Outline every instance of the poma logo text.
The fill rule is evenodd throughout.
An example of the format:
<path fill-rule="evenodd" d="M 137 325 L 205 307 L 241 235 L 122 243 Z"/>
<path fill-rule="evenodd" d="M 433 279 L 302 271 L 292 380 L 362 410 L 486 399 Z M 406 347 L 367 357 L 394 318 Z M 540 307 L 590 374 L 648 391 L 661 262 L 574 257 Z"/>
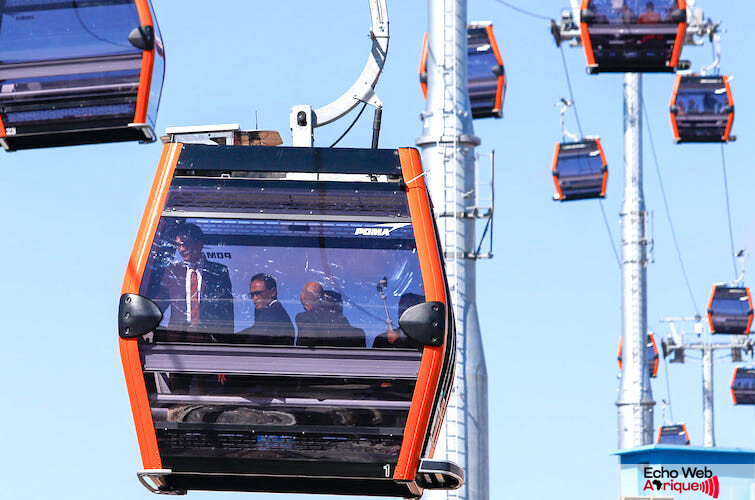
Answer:
<path fill-rule="evenodd" d="M 389 236 L 392 232 L 396 230 L 410 225 L 409 223 L 402 223 L 398 224 L 382 224 L 377 226 L 369 227 L 360 227 L 355 229 L 354 236 L 375 236 L 382 237 Z"/>

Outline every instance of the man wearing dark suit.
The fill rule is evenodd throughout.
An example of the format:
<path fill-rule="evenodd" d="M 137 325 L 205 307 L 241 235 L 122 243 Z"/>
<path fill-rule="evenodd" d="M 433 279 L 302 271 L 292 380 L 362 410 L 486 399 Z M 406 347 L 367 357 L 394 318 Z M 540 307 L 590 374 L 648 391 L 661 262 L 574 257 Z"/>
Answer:
<path fill-rule="evenodd" d="M 296 315 L 295 320 L 298 330 L 296 346 L 313 347 L 318 346 L 339 347 L 366 347 L 366 337 L 363 330 L 352 326 L 343 314 L 343 306 L 340 294 L 330 291 L 326 292 L 318 282 L 308 282 L 303 287 L 300 296 L 300 301 L 305 311 Z"/>
<path fill-rule="evenodd" d="M 168 266 L 162 276 L 160 296 L 156 301 L 164 312 L 170 307 L 170 316 L 168 329 L 173 332 L 181 332 L 207 334 L 220 333 L 233 333 L 234 319 L 232 288 L 228 269 L 225 265 L 207 260 L 202 253 L 205 238 L 201 228 L 194 224 L 185 224 L 178 231 L 175 242 L 182 261 Z"/>
<path fill-rule="evenodd" d="M 250 282 L 250 294 L 255 307 L 254 314 L 255 321 L 252 327 L 243 330 L 238 334 L 245 335 L 244 342 L 253 344 L 274 345 L 294 345 L 295 336 L 294 327 L 289 315 L 277 298 L 277 285 L 275 279 L 268 275 L 263 273 L 253 276 Z"/>

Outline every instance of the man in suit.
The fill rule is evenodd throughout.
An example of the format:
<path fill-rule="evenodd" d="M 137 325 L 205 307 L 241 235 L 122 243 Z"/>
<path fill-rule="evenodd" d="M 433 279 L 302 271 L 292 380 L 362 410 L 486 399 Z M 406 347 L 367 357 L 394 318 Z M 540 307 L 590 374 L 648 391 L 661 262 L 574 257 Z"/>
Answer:
<path fill-rule="evenodd" d="M 366 337 L 363 330 L 352 326 L 343 314 L 343 304 L 341 296 L 336 292 L 324 290 L 321 284 L 314 282 L 308 282 L 303 286 L 300 296 L 300 301 L 305 311 L 296 315 L 295 320 L 298 331 L 296 345 L 312 347 L 318 346 L 339 347 L 366 347 Z"/>
<path fill-rule="evenodd" d="M 173 332 L 208 334 L 233 333 L 234 319 L 232 288 L 228 269 L 225 265 L 207 260 L 202 253 L 205 237 L 200 227 L 194 224 L 187 223 L 180 227 L 174 239 L 182 261 L 171 264 L 166 269 L 162 277 L 159 297 L 156 301 L 164 312 L 170 306 L 170 315 L 168 329 Z"/>
<path fill-rule="evenodd" d="M 261 273 L 252 277 L 250 283 L 250 295 L 255 307 L 254 314 L 255 323 L 252 327 L 243 330 L 238 334 L 245 335 L 244 342 L 253 344 L 294 346 L 294 327 L 289 315 L 277 298 L 277 284 L 274 278 L 266 274 Z"/>

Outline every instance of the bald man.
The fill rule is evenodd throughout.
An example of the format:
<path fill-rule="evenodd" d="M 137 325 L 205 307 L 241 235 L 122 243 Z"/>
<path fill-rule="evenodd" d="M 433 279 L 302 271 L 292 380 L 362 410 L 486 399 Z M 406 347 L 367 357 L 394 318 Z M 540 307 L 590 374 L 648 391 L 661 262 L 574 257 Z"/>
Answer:
<path fill-rule="evenodd" d="M 366 337 L 364 331 L 351 325 L 342 312 L 343 303 L 339 293 L 324 290 L 323 286 L 319 283 L 313 281 L 305 284 L 302 288 L 300 295 L 300 301 L 305 311 L 296 315 L 295 320 L 298 329 L 296 344 L 298 346 L 314 347 L 318 346 L 337 347 L 366 347 Z"/>

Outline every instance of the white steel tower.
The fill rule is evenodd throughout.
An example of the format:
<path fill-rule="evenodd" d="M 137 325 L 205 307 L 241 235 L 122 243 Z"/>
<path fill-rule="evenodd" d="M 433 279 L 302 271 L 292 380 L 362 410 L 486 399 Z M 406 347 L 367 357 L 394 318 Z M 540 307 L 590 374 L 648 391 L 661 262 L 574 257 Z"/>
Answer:
<path fill-rule="evenodd" d="M 467 86 L 467 0 L 429 0 L 428 53 L 427 65 L 428 91 L 426 110 L 423 114 L 423 133 L 416 143 L 422 148 L 422 159 L 433 201 L 444 251 L 451 298 L 454 307 L 457 335 L 457 358 L 454 384 L 436 454 L 462 466 L 465 471 L 465 485 L 459 490 L 427 493 L 429 498 L 440 498 L 485 500 L 489 499 L 488 472 L 487 376 L 476 304 L 475 219 L 473 214 L 475 194 L 475 147 L 481 142 L 474 134 L 471 109 Z"/>

